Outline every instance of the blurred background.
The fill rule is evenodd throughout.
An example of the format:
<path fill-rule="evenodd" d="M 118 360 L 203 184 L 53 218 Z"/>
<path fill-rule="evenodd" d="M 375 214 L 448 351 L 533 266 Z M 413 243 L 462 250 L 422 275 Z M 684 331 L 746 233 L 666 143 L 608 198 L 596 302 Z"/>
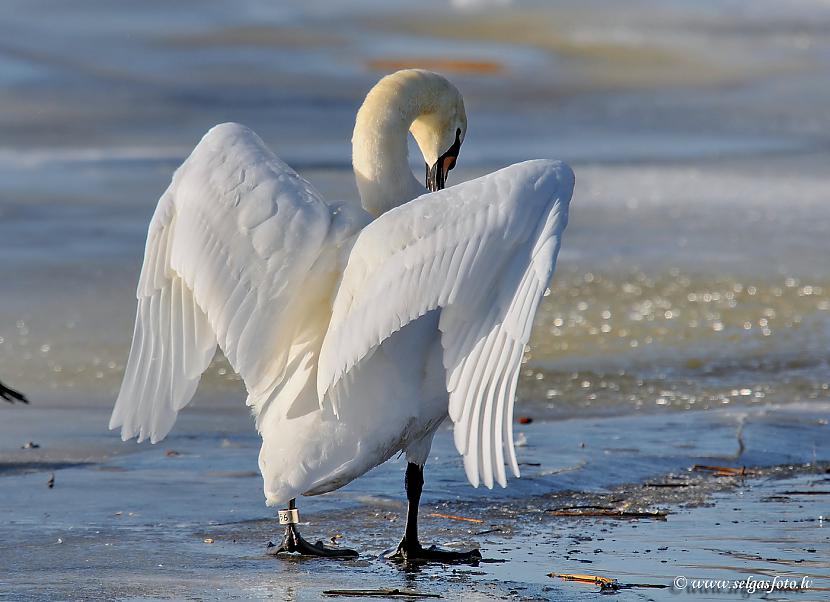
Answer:
<path fill-rule="evenodd" d="M 238 0 L 234 2 L 203 1 L 6 0 L 0 22 L 0 380 L 25 392 L 37 406 L 110 405 L 117 393 L 132 334 L 136 286 L 149 219 L 173 172 L 211 125 L 226 121 L 244 122 L 328 198 L 357 197 L 349 159 L 354 116 L 367 91 L 382 75 L 404 67 L 425 67 L 448 75 L 465 96 L 470 128 L 450 185 L 521 160 L 544 157 L 566 160 L 578 174 L 570 224 L 553 287 L 540 312 L 520 383 L 520 412 L 546 417 L 701 409 L 741 404 L 805 402 L 830 399 L 830 6 L 825 0 L 615 0 L 354 2 Z M 221 356 L 206 375 L 196 401 L 200 407 L 242 406 L 243 388 Z M 412 167 L 420 176 L 423 164 L 413 145 Z"/>

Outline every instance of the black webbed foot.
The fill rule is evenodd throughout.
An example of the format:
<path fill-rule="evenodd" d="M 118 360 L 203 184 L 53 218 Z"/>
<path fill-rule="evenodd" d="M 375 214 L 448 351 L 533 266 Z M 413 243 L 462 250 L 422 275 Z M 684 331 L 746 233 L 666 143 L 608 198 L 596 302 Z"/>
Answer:
<path fill-rule="evenodd" d="M 387 556 L 387 559 L 397 563 L 408 564 L 414 563 L 419 564 L 433 563 L 452 564 L 468 564 L 477 565 L 482 559 L 481 553 L 476 549 L 460 552 L 441 549 L 434 545 L 425 548 L 416 540 L 412 545 L 404 538 L 393 553 Z"/>
<path fill-rule="evenodd" d="M 301 555 L 334 558 L 354 558 L 358 557 L 358 553 L 354 550 L 343 548 L 343 549 L 326 546 L 320 540 L 313 544 L 305 540 L 299 533 L 294 524 L 288 524 L 286 528 L 285 534 L 281 544 L 278 546 L 269 542 L 267 549 L 267 553 L 271 555 L 277 555 L 285 553 L 292 553 Z"/>
<path fill-rule="evenodd" d="M 409 462 L 406 470 L 405 485 L 408 502 L 405 534 L 397 548 L 392 554 L 385 556 L 388 560 L 409 565 L 426 564 L 431 562 L 447 564 L 471 564 L 476 565 L 483 559 L 478 549 L 461 552 L 443 550 L 434 546 L 423 548 L 418 540 L 418 507 L 424 482 L 422 466 Z"/>

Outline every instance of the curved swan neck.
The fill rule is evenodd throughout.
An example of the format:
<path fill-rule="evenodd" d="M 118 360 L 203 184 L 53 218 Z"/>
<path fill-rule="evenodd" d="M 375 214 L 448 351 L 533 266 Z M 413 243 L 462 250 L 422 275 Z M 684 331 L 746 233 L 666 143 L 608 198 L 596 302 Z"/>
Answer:
<path fill-rule="evenodd" d="M 424 113 L 433 110 L 432 78 L 440 77 L 426 71 L 410 70 L 393 74 L 384 78 L 370 91 L 358 112 L 352 140 L 353 154 L 353 166 L 362 204 L 367 211 L 377 217 L 390 209 L 405 203 L 426 192 L 425 187 L 415 179 L 410 169 L 408 159 L 408 132 L 412 122 Z"/>

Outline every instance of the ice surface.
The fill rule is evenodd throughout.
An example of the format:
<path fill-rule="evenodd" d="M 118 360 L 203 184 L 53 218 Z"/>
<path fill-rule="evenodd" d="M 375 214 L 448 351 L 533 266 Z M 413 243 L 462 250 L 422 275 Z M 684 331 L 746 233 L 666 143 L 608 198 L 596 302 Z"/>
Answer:
<path fill-rule="evenodd" d="M 201 2 L 114 4 L 98 0 L 70 3 L 14 1 L 5 6 L 0 41 L 0 380 L 29 394 L 33 407 L 0 406 L 0 573 L 21 597 L 92 598 L 267 597 L 315 600 L 326 586 L 405 585 L 456 595 L 573 599 L 595 597 L 594 589 L 550 580 L 547 572 L 609 572 L 620 579 L 668 583 L 682 569 L 699 576 L 808 572 L 827 577 L 828 538 L 817 522 L 823 496 L 775 499 L 783 491 L 826 487 L 825 476 L 794 471 L 780 483 L 770 473 L 704 497 L 712 506 L 686 510 L 678 497 L 665 524 L 550 520 L 542 509 L 565 502 L 570 488 L 599 503 L 624 483 L 640 484 L 699 462 L 768 465 L 828 461 L 827 404 L 830 399 L 830 154 L 829 5 L 824 1 L 709 0 L 473 3 L 421 2 L 415 6 L 369 0 L 333 10 L 331 2 Z M 432 568 L 412 577 L 366 557 L 348 566 L 271 562 L 260 551 L 277 530 L 263 502 L 256 464 L 258 444 L 238 377 L 217 357 L 170 440 L 152 449 L 123 443 L 105 428 L 132 336 L 135 287 L 149 218 L 175 167 L 210 126 L 229 119 L 247 124 L 330 198 L 355 197 L 348 152 L 355 111 L 383 64 L 443 68 L 464 93 L 471 126 L 450 184 L 532 157 L 564 158 L 576 169 L 577 185 L 556 279 L 542 306 L 520 383 L 517 413 L 537 419 L 521 429 L 529 443 L 521 449 L 524 478 L 503 491 L 471 490 L 443 431 L 428 468 L 427 509 L 450 514 L 469 512 L 508 530 L 481 535 L 467 524 L 424 517 L 425 533 L 475 544 L 507 562 L 451 572 Z M 309 537 L 340 534 L 371 555 L 394 543 L 400 531 L 402 464 L 389 463 L 333 496 L 303 501 Z M 18 449 L 31 439 L 40 449 Z"/>

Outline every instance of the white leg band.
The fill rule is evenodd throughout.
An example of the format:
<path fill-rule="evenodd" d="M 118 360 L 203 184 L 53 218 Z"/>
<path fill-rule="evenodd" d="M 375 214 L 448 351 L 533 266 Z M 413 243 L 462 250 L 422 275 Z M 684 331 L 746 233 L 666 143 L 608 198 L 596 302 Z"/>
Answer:
<path fill-rule="evenodd" d="M 299 524 L 299 513 L 298 509 L 294 508 L 295 509 L 286 509 L 278 511 L 279 524 L 283 525 L 294 524 Z"/>

